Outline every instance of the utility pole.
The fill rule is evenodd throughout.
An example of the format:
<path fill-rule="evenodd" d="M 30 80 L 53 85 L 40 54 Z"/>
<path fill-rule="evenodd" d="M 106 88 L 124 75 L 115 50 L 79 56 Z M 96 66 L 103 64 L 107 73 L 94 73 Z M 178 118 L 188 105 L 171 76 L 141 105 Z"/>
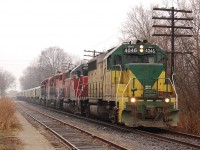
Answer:
<path fill-rule="evenodd" d="M 92 55 L 83 55 L 86 56 L 93 57 L 93 58 L 100 54 L 103 54 L 103 52 L 98 52 L 95 50 L 84 50 L 84 52 L 92 52 L 94 54 Z"/>
<path fill-rule="evenodd" d="M 163 34 L 155 33 L 151 36 L 171 36 L 171 66 L 170 77 L 171 79 L 174 72 L 174 54 L 176 53 L 175 50 L 175 37 L 191 37 L 194 35 L 179 34 L 175 34 L 175 29 L 192 29 L 192 27 L 180 26 L 175 26 L 175 21 L 179 21 L 180 20 L 185 21 L 189 21 L 194 19 L 192 17 L 180 18 L 179 18 L 175 16 L 177 12 L 186 13 L 192 13 L 192 11 L 184 10 L 178 10 L 173 8 L 175 7 L 173 7 L 169 9 L 165 8 L 153 8 L 153 10 L 160 11 L 166 11 L 171 13 L 171 16 L 169 17 L 164 17 L 166 16 L 160 17 L 153 16 L 152 19 L 165 20 L 169 20 L 171 21 L 171 25 L 153 25 L 153 27 L 164 28 L 169 28 L 171 29 L 171 33 L 167 34 Z"/>

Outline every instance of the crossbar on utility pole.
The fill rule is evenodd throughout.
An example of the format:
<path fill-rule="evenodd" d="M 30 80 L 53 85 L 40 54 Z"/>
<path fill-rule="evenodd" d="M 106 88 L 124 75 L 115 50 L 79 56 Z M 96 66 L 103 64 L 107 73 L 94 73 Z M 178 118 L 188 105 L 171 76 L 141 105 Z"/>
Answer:
<path fill-rule="evenodd" d="M 154 25 L 151 27 L 155 27 L 166 28 L 171 28 L 171 26 L 163 25 Z M 192 29 L 194 27 L 190 27 L 180 26 L 174 26 L 174 28 L 185 29 Z"/>
<path fill-rule="evenodd" d="M 83 56 L 95 57 L 99 54 L 103 54 L 103 52 L 99 52 L 95 50 L 84 50 L 84 52 L 92 52 L 94 54 L 92 55 L 85 55 Z M 97 54 L 97 55 L 96 56 L 96 54 Z"/>
<path fill-rule="evenodd" d="M 194 35 L 189 35 L 181 34 L 177 34 L 173 36 L 178 37 L 192 37 Z M 172 34 L 152 34 L 152 36 L 172 36 Z"/>
<path fill-rule="evenodd" d="M 192 13 L 192 11 L 188 10 L 180 10 L 174 9 L 174 7 L 170 8 L 172 9 L 164 8 L 153 8 L 153 10 L 167 11 L 172 11 L 173 8 L 174 11 L 175 12 L 181 12 L 188 13 Z"/>
<path fill-rule="evenodd" d="M 172 20 L 172 18 L 173 17 L 152 17 L 152 19 L 157 19 L 162 20 L 160 19 L 167 20 Z M 189 18 L 173 18 L 175 20 L 193 20 L 193 18 L 191 17 Z"/>

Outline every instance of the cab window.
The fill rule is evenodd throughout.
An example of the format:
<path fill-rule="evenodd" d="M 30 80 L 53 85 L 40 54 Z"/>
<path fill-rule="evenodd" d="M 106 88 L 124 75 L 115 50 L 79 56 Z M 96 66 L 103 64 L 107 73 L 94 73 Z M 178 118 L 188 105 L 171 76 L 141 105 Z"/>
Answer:
<path fill-rule="evenodd" d="M 152 55 L 143 55 L 141 58 L 141 62 L 144 63 L 154 63 L 154 56 Z"/>
<path fill-rule="evenodd" d="M 80 71 L 76 71 L 76 75 L 78 79 L 79 77 L 80 79 L 81 73 Z"/>
<path fill-rule="evenodd" d="M 154 56 L 152 55 L 125 55 L 125 63 L 155 63 Z"/>
<path fill-rule="evenodd" d="M 114 65 L 120 64 L 121 66 L 122 62 L 122 59 L 120 55 L 116 55 L 114 58 Z"/>
<path fill-rule="evenodd" d="M 137 55 L 125 55 L 125 61 L 126 65 L 128 63 L 139 63 L 139 56 Z"/>
<path fill-rule="evenodd" d="M 111 68 L 111 57 L 110 55 L 107 59 L 107 70 L 110 70 Z"/>

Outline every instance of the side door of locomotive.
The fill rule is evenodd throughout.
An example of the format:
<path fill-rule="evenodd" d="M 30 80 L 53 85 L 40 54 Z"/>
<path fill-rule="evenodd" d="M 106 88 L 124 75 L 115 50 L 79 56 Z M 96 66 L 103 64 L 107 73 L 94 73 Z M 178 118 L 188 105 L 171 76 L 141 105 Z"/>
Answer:
<path fill-rule="evenodd" d="M 104 69 L 105 67 L 104 74 L 104 85 L 103 83 L 104 87 L 104 93 L 103 91 L 104 95 L 103 93 L 104 98 L 102 99 L 110 101 L 112 100 L 112 78 L 111 74 L 112 76 L 111 63 L 111 56 L 109 56 L 104 62 Z"/>

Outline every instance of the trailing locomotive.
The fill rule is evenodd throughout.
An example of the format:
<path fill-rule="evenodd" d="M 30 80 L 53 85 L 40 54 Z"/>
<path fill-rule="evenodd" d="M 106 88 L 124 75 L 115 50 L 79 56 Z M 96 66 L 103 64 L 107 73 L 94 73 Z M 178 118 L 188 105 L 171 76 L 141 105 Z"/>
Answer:
<path fill-rule="evenodd" d="M 130 43 L 125 43 L 115 48 L 113 48 L 104 53 L 97 56 L 89 61 L 88 64 L 83 64 L 78 66 L 72 70 L 58 74 L 45 80 L 41 84 L 41 94 L 39 97 L 40 103 L 50 106 L 60 108 L 84 115 L 89 116 L 93 116 L 109 120 L 114 123 L 124 124 L 128 126 L 164 127 L 169 126 L 177 126 L 178 120 L 178 102 L 174 82 L 166 76 L 167 68 L 167 56 L 157 45 L 151 44 L 146 41 L 142 42 L 138 41 L 134 44 Z"/>

